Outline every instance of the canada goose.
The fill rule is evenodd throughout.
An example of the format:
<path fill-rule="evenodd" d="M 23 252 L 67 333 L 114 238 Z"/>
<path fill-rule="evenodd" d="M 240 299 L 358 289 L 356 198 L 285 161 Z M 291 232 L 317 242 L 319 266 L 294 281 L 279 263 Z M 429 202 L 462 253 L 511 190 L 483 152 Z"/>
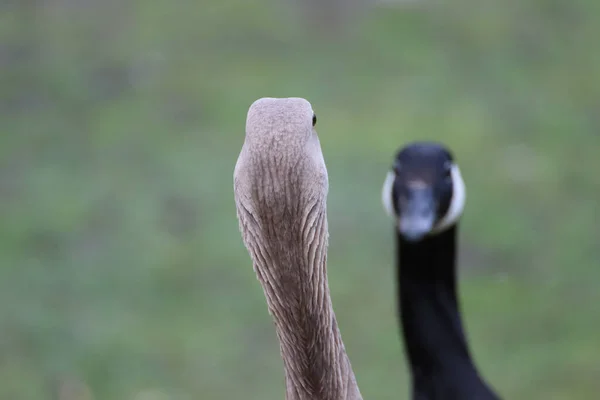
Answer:
<path fill-rule="evenodd" d="M 241 234 L 266 298 L 269 312 L 273 318 L 284 364 L 287 400 L 358 400 L 362 398 L 336 322 L 329 292 L 326 266 L 328 239 L 326 204 L 328 188 L 328 176 L 318 137 L 315 129 L 316 117 L 309 102 L 301 98 L 262 98 L 251 104 L 247 115 L 245 140 L 234 170 L 234 195 Z"/>
<path fill-rule="evenodd" d="M 471 358 L 461 319 L 457 296 L 456 269 L 457 237 L 458 223 L 464 207 L 466 196 L 465 186 L 458 165 L 454 162 L 450 151 L 440 144 L 424 142 L 417 142 L 408 145 L 399 151 L 383 185 L 382 198 L 385 210 L 395 220 L 398 291 L 398 306 L 406 350 L 412 378 L 412 398 L 420 400 L 463 400 L 474 399 L 483 400 L 499 398 L 480 376 Z"/>

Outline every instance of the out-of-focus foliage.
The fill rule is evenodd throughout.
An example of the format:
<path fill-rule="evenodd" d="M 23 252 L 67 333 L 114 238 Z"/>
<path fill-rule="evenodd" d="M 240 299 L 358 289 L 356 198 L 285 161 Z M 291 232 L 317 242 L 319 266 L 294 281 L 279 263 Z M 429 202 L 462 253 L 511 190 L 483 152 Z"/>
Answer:
<path fill-rule="evenodd" d="M 396 148 L 412 139 L 431 139 L 445 141 L 456 153 L 468 186 L 468 204 L 461 228 L 461 297 L 473 353 L 483 373 L 506 399 L 593 399 L 600 390 L 599 225 L 596 214 L 600 190 L 600 12 L 600 1 L 590 0 L 421 1 L 371 6 L 328 30 L 326 17 L 318 24 L 294 2 L 229 0 L 181 1 L 17 0 L 0 2 L 0 399 L 167 399 L 282 399 L 283 375 L 277 341 L 260 287 L 239 235 L 232 195 L 232 170 L 243 140 L 246 109 L 256 97 L 308 97 L 319 117 L 318 129 L 330 176 L 329 214 L 330 232 L 329 279 L 338 321 L 365 399 L 408 398 L 407 372 L 396 322 L 392 262 L 392 229 L 380 206 L 379 189 Z"/>

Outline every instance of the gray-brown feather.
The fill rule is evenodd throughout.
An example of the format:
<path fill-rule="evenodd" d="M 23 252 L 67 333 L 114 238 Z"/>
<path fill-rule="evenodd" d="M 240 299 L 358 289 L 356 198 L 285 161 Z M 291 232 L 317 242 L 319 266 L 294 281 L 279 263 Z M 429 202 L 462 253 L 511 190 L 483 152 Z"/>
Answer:
<path fill-rule="evenodd" d="M 285 369 L 287 399 L 352 400 L 362 399 L 340 336 L 330 298 L 326 270 L 328 235 L 326 208 L 328 177 L 318 138 L 312 124 L 313 111 L 309 102 L 299 98 L 276 99 L 264 98 L 254 102 L 248 111 L 245 140 L 234 171 L 234 192 L 238 219 L 243 240 L 252 259 L 254 268 L 267 300 L 269 312 L 274 319 Z"/>

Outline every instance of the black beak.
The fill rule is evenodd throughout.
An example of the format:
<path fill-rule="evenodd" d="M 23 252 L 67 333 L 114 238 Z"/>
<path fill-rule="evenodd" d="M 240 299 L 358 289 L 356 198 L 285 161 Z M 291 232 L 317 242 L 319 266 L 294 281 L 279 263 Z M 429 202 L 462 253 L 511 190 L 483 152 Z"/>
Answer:
<path fill-rule="evenodd" d="M 428 187 L 420 187 L 416 188 L 409 188 L 405 201 L 402 204 L 398 220 L 398 229 L 400 234 L 408 241 L 415 242 L 422 239 L 432 230 L 435 220 L 435 213 L 436 207 L 432 188 Z"/>

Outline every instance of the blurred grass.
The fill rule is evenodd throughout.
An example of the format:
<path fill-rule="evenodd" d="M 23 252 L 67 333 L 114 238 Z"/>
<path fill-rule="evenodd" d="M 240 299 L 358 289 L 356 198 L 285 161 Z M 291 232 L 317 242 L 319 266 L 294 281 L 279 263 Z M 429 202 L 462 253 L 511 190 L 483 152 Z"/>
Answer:
<path fill-rule="evenodd" d="M 134 1 L 29 0 L 0 5 L 0 201 L 0 399 L 51 399 L 71 382 L 85 384 L 96 399 L 175 399 L 282 399 L 283 375 L 276 337 L 247 254 L 241 242 L 233 205 L 232 172 L 243 139 L 245 114 L 252 100 L 265 96 L 298 96 L 310 99 L 319 117 L 318 129 L 330 176 L 329 214 L 331 238 L 329 276 L 336 313 L 364 398 L 408 398 L 407 376 L 395 317 L 391 229 L 379 203 L 380 187 L 394 152 L 401 144 L 414 139 L 442 140 L 454 150 L 468 185 L 468 205 L 462 225 L 462 303 L 475 357 L 483 373 L 506 399 L 591 399 L 600 390 L 598 292 L 599 229 L 595 213 L 598 200 L 600 72 L 600 9 L 595 1 L 471 1 L 371 8 L 341 35 L 325 36 L 286 3 L 269 0 L 249 3 L 241 0 L 166 3 Z M 60 399 L 87 399 L 91 395 L 84 390 Z"/>

